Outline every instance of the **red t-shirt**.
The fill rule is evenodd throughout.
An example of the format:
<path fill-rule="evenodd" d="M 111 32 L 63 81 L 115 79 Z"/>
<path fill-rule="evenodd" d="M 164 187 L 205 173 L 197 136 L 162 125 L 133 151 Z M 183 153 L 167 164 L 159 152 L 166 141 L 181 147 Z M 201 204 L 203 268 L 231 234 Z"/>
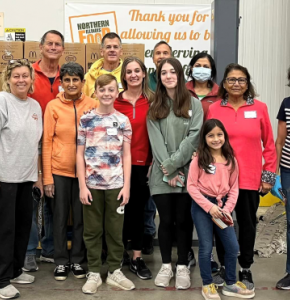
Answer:
<path fill-rule="evenodd" d="M 152 155 L 151 150 L 147 128 L 146 122 L 147 114 L 149 108 L 149 104 L 148 100 L 144 95 L 140 95 L 134 106 L 127 100 L 123 98 L 123 91 L 115 101 L 114 104 L 115 109 L 128 117 L 130 121 L 132 128 L 131 152 L 132 160 L 132 165 L 139 165 L 143 166 L 146 165 L 150 165 L 152 161 Z"/>

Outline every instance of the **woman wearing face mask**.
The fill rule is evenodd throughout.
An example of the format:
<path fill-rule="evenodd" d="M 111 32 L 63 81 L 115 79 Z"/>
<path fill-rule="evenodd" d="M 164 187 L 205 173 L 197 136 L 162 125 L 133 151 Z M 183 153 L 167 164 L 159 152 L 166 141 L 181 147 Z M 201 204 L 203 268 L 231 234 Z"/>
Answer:
<path fill-rule="evenodd" d="M 209 107 L 212 103 L 216 102 L 218 98 L 217 95 L 219 87 L 214 81 L 216 76 L 216 70 L 215 63 L 213 59 L 210 54 L 204 53 L 199 53 L 192 58 L 190 62 L 190 66 L 189 77 L 193 80 L 191 80 L 186 83 L 186 87 L 189 91 L 193 97 L 195 97 L 200 100 L 204 111 L 204 116 L 206 116 Z"/>

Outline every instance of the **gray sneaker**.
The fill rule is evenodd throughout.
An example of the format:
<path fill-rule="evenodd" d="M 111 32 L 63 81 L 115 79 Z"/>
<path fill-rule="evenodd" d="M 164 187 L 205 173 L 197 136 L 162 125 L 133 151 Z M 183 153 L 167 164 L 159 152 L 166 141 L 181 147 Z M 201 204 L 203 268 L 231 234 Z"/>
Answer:
<path fill-rule="evenodd" d="M 40 261 L 43 262 L 50 263 L 54 263 L 54 256 L 52 255 L 47 256 L 41 255 L 40 257 Z"/>
<path fill-rule="evenodd" d="M 254 298 L 255 294 L 254 290 L 248 290 L 246 286 L 241 282 L 239 282 L 239 281 L 232 285 L 224 285 L 222 290 L 222 294 L 231 297 L 243 298 L 247 299 Z"/>
<path fill-rule="evenodd" d="M 34 282 L 35 278 L 34 276 L 24 273 L 21 274 L 21 275 L 15 278 L 10 280 L 11 283 L 24 284 L 30 284 Z"/>
<path fill-rule="evenodd" d="M 38 270 L 38 267 L 36 261 L 36 256 L 34 255 L 26 255 L 24 263 L 24 267 L 22 269 L 23 271 L 30 272 L 34 272 Z"/>
<path fill-rule="evenodd" d="M 19 297 L 20 295 L 19 291 L 12 285 L 11 284 L 1 289 L 0 290 L 0 298 L 5 299 L 10 299 Z"/>
<path fill-rule="evenodd" d="M 223 286 L 225 282 L 225 268 L 222 266 L 221 265 L 220 271 L 212 277 L 213 281 L 214 284 L 219 287 L 219 286 Z"/>

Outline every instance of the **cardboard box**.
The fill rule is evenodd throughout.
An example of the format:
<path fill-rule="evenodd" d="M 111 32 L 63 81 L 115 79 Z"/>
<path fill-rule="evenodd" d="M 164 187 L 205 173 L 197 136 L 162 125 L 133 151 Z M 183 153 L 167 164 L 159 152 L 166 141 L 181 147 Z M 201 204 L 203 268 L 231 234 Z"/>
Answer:
<path fill-rule="evenodd" d="M 24 58 L 28 59 L 31 64 L 32 62 L 32 64 L 41 59 L 41 55 L 39 47 L 39 42 L 31 41 L 28 41 L 24 42 Z"/>
<path fill-rule="evenodd" d="M 100 44 L 92 43 L 88 43 L 90 44 L 86 44 L 86 67 L 85 71 L 87 72 L 95 61 L 101 58 L 101 51 Z M 136 56 L 142 60 L 144 63 L 144 59 L 145 45 L 143 44 L 124 44 L 122 45 L 123 51 L 123 55 L 120 57 L 124 60 L 126 57 L 131 56 Z"/>
<path fill-rule="evenodd" d="M 19 41 L 0 41 L 0 72 L 2 72 L 5 67 L 6 67 L 10 60 L 17 59 L 22 59 L 23 57 L 23 42 Z"/>
<path fill-rule="evenodd" d="M 85 44 L 77 43 L 65 43 L 65 49 L 63 55 L 60 59 L 59 65 L 60 64 L 61 65 L 68 62 L 76 62 L 80 64 L 84 69 L 85 71 Z"/>
<path fill-rule="evenodd" d="M 0 41 L 0 91 L 2 90 L 2 86 L 1 77 L 2 72 L 6 67 L 8 64 L 10 60 L 23 58 L 23 42 L 19 41 Z"/>

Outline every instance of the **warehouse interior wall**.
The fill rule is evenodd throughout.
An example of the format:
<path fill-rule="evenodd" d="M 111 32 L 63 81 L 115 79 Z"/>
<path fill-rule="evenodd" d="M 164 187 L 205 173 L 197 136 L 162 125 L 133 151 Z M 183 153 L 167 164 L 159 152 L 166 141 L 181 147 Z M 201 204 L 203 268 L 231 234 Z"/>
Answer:
<path fill-rule="evenodd" d="M 287 82 L 286 75 L 287 70 L 290 65 L 290 0 L 240 0 L 240 13 L 241 19 L 239 29 L 239 45 L 238 62 L 249 69 L 254 84 L 259 95 L 259 99 L 267 104 L 275 136 L 276 136 L 277 126 L 276 116 L 281 103 L 284 98 L 290 94 L 290 88 L 286 86 Z M 1 0 L 0 11 L 4 13 L 4 27 L 9 28 L 26 28 L 26 40 L 38 41 L 44 32 L 51 29 L 55 29 L 64 32 L 64 12 L 66 3 L 72 2 L 93 3 L 112 3 L 157 4 L 182 4 L 186 5 L 195 4 L 211 4 L 211 0 L 110 0 L 27 0 L 24 5 L 23 0 L 11 0 L 9 1 Z M 0 40 L 5 39 L 0 36 Z"/>

